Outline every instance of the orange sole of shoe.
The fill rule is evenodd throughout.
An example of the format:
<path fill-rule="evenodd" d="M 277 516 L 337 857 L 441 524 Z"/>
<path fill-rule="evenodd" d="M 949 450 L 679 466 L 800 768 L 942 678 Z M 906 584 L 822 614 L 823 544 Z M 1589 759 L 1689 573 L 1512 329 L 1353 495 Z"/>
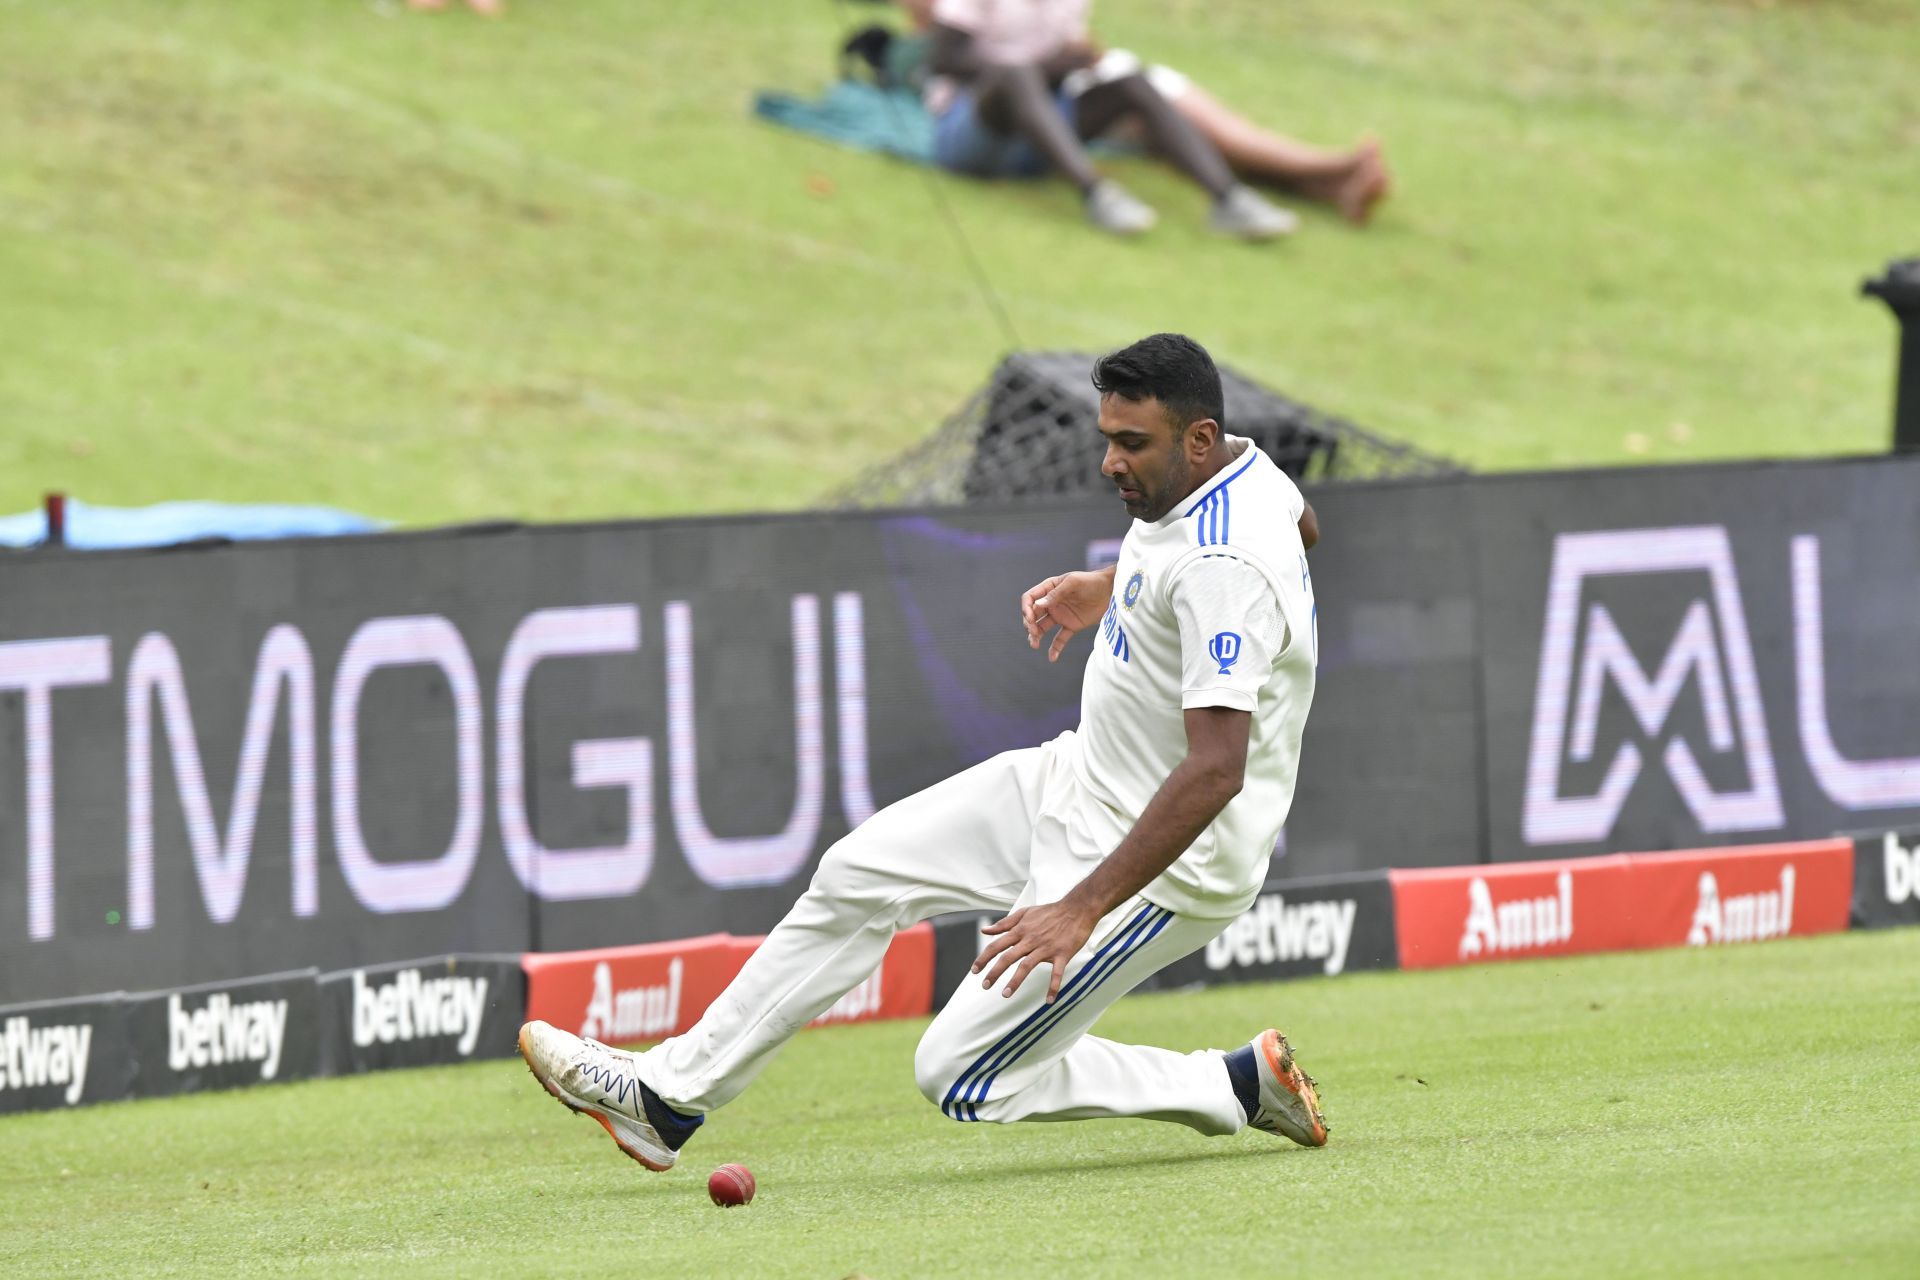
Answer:
<path fill-rule="evenodd" d="M 1269 1030 L 1259 1040 L 1260 1047 L 1270 1069 L 1279 1081 L 1306 1104 L 1313 1123 L 1312 1146 L 1324 1146 L 1328 1137 L 1314 1087 L 1293 1061 L 1290 1047 L 1283 1036 L 1275 1030 Z"/>

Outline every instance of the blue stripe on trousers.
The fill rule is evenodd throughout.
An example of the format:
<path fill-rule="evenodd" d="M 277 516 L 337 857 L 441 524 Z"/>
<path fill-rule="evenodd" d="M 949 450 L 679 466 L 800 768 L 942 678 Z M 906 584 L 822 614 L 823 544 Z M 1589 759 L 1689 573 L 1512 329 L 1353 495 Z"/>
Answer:
<path fill-rule="evenodd" d="M 985 1064 L 1036 1021 L 1045 1016 L 1051 1006 L 1043 1005 L 994 1045 L 980 1055 L 956 1080 L 942 1103 L 942 1109 L 955 1119 L 962 1118 L 951 1110 L 962 1089 Z M 1061 999 L 1077 987 L 1111 950 L 1130 939 L 1129 930 L 1136 930 L 1154 911 L 1152 904 L 1146 904 L 1136 914 L 1069 983 L 1067 989 L 1061 993 Z"/>
<path fill-rule="evenodd" d="M 968 1119 L 977 1121 L 977 1102 L 986 1101 L 990 1088 L 1000 1072 L 1013 1065 L 1025 1052 L 1043 1039 L 1063 1020 L 1072 1007 L 1101 985 L 1150 942 L 1172 918 L 1172 911 L 1163 913 L 1142 936 L 1109 959 L 1103 971 L 1091 982 L 1070 998 L 1058 997 L 1049 1010 L 1050 1016 L 1032 1030 L 1023 1042 L 1013 1047 L 1004 1061 L 991 1067 L 973 1090 L 966 1104 Z"/>
<path fill-rule="evenodd" d="M 985 1100 L 994 1080 L 1055 1028 L 1068 1012 L 1150 941 L 1171 918 L 1173 913 L 1149 905 L 1130 922 L 1122 936 L 1113 941 L 1082 970 L 1054 1001 L 1039 1008 L 968 1071 L 973 1081 L 962 1089 L 954 1118 L 978 1121 L 977 1104 Z"/>

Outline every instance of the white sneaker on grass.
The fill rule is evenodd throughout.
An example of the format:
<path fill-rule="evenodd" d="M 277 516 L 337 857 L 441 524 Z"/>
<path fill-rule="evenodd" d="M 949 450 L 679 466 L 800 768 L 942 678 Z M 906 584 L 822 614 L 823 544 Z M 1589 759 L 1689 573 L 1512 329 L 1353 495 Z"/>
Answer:
<path fill-rule="evenodd" d="M 596 1119 L 624 1153 L 654 1172 L 663 1172 L 673 1167 L 679 1149 L 705 1117 L 685 1116 L 672 1110 L 637 1076 L 634 1054 L 565 1032 L 537 1019 L 524 1024 L 518 1038 L 519 1049 L 533 1075 L 551 1095 L 575 1112 Z"/>
<path fill-rule="evenodd" d="M 1088 219 L 1098 228 L 1118 236 L 1133 236 L 1151 229 L 1158 220 L 1154 210 L 1111 179 L 1101 179 L 1085 195 L 1085 206 Z"/>
<path fill-rule="evenodd" d="M 1216 201 L 1210 219 L 1210 224 L 1215 231 L 1250 241 L 1268 240 L 1294 232 L 1299 224 L 1298 217 L 1290 211 L 1276 206 L 1245 185 L 1235 185 Z"/>

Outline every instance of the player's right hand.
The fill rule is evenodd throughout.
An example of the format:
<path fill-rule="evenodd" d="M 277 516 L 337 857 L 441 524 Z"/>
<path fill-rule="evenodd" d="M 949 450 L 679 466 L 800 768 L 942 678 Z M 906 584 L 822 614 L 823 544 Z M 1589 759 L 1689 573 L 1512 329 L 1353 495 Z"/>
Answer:
<path fill-rule="evenodd" d="M 1057 629 L 1048 648 L 1048 661 L 1056 661 L 1073 635 L 1095 624 L 1106 608 L 1111 596 L 1113 581 L 1111 573 L 1095 571 L 1079 571 L 1050 577 L 1026 591 L 1021 598 L 1022 616 L 1030 648 L 1038 649 L 1048 633 Z"/>

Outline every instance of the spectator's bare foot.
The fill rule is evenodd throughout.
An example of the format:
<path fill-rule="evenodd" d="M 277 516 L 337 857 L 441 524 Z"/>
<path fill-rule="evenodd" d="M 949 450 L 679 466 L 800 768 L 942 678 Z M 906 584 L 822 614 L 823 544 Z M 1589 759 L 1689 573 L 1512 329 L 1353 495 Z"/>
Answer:
<path fill-rule="evenodd" d="M 1357 149 L 1356 163 L 1340 183 L 1334 196 L 1334 202 L 1345 219 L 1357 226 L 1364 226 L 1370 219 L 1376 205 L 1390 194 L 1392 183 L 1377 140 L 1369 137 Z"/>
<path fill-rule="evenodd" d="M 504 14 L 505 6 L 504 0 L 467 0 L 469 7 L 475 12 L 484 16 L 497 17 Z"/>

